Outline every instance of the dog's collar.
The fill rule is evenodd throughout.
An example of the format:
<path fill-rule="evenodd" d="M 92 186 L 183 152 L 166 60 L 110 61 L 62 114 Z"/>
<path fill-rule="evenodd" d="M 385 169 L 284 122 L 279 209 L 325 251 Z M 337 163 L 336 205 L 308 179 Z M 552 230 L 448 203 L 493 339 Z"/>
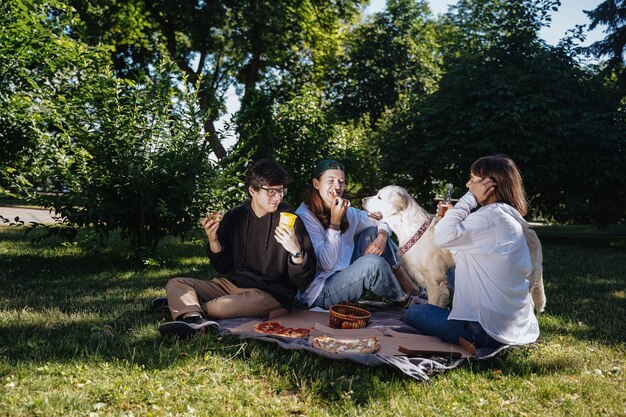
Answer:
<path fill-rule="evenodd" d="M 409 250 L 423 235 L 431 223 L 434 217 L 429 217 L 423 224 L 417 232 L 411 237 L 407 243 L 406 243 L 399 249 L 398 256 L 401 256 Z"/>

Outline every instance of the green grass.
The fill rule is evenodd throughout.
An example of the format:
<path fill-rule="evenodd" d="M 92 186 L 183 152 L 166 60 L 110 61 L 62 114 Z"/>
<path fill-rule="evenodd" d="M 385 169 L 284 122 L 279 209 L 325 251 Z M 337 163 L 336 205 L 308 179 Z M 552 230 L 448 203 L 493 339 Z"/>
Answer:
<path fill-rule="evenodd" d="M 544 245 L 547 244 L 565 244 L 569 246 L 612 247 L 622 248 L 626 249 L 626 224 L 621 225 L 613 225 L 599 228 L 591 225 L 544 226 L 539 226 L 535 228 Z"/>
<path fill-rule="evenodd" d="M 414 381 L 388 366 L 371 368 L 344 361 L 332 361 L 304 351 L 286 351 L 273 344 L 224 336 L 203 336 L 184 343 L 158 336 L 158 325 L 169 317 L 145 312 L 150 299 L 162 295 L 168 278 L 179 276 L 207 278 L 213 275 L 199 240 L 166 239 L 152 262 L 139 266 L 131 261 L 122 242 L 113 241 L 108 249 L 95 250 L 53 241 L 32 244 L 17 227 L 0 227 L 0 416 L 334 416 L 485 416 L 565 416 L 626 415 L 626 390 L 624 382 L 626 342 L 626 250 L 619 232 L 603 238 L 600 246 L 594 232 L 578 228 L 542 227 L 538 231 L 543 240 L 547 311 L 539 317 L 543 335 L 537 344 L 517 349 L 489 363 L 467 362 L 459 369 L 436 375 L 429 384 Z"/>

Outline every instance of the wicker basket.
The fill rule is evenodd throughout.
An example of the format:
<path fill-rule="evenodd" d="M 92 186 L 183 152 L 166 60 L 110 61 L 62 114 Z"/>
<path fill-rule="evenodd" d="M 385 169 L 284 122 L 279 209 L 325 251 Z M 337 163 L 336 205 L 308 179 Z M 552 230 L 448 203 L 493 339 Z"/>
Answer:
<path fill-rule="evenodd" d="M 371 313 L 365 309 L 351 305 L 345 304 L 338 304 L 330 306 L 330 318 L 329 323 L 330 327 L 340 329 L 357 329 L 365 327 L 371 317 Z"/>

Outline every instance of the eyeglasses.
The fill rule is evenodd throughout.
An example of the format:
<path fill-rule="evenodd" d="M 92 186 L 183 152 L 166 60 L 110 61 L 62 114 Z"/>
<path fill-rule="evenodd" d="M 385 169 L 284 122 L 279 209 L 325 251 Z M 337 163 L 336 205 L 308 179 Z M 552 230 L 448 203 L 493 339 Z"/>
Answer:
<path fill-rule="evenodd" d="M 269 198 L 272 198 L 278 196 L 282 198 L 287 194 L 288 190 L 287 188 L 281 188 L 283 189 L 265 187 L 261 186 L 260 188 L 261 188 L 266 191 Z"/>

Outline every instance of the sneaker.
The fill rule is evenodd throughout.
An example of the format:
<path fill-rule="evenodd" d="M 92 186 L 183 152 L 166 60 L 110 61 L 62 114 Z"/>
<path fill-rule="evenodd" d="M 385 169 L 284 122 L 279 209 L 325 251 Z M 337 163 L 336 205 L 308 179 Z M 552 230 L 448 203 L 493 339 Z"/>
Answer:
<path fill-rule="evenodd" d="M 160 311 L 163 310 L 169 310 L 167 297 L 159 297 L 152 300 L 150 306 L 149 311 L 154 312 Z"/>
<path fill-rule="evenodd" d="M 427 300 L 423 299 L 420 294 L 420 296 L 410 295 L 407 299 L 403 307 L 405 309 L 407 309 L 414 305 L 419 304 L 428 304 Z"/>
<path fill-rule="evenodd" d="M 219 324 L 214 321 L 208 320 L 200 316 L 192 316 L 178 320 L 164 323 L 159 327 L 159 331 L 162 336 L 173 336 L 182 339 L 190 338 L 192 336 L 196 334 L 205 334 L 208 329 L 209 332 L 216 333 L 219 329 Z"/>

